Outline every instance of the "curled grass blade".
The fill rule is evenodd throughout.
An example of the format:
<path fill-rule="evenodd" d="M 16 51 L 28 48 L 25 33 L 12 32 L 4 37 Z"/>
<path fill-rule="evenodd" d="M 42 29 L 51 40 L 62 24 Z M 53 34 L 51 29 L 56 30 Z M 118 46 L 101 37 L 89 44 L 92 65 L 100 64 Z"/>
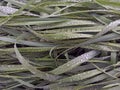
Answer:
<path fill-rule="evenodd" d="M 41 71 L 36 69 L 35 67 L 30 64 L 29 63 L 28 61 L 24 59 L 24 58 L 19 52 L 16 46 L 16 45 L 15 43 L 14 48 L 15 52 L 17 57 L 19 61 L 23 66 L 23 67 L 27 69 L 33 74 L 37 77 L 41 77 L 39 78 L 44 79 L 49 81 L 53 81 L 57 78 L 56 77 L 52 75 Z"/>

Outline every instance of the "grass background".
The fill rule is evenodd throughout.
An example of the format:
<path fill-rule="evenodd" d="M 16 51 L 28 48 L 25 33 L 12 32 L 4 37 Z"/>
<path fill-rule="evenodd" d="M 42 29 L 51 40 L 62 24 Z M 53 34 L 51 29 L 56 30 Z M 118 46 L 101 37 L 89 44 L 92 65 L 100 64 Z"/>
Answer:
<path fill-rule="evenodd" d="M 119 54 L 120 48 L 120 31 L 119 33 L 120 27 L 120 0 L 0 0 L 0 89 L 3 90 L 119 90 L 120 86 L 120 79 L 119 81 L 120 73 L 120 52 Z"/>

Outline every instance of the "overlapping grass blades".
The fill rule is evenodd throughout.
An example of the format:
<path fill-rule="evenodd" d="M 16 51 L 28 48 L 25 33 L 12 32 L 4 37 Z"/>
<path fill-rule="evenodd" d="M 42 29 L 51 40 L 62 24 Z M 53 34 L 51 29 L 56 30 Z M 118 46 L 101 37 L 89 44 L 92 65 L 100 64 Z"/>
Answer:
<path fill-rule="evenodd" d="M 120 34 L 120 19 L 120 4 L 119 0 L 0 0 L 0 90 L 30 90 L 28 89 L 37 90 L 92 90 L 118 90 L 120 83 L 119 76 L 120 78 Z"/>

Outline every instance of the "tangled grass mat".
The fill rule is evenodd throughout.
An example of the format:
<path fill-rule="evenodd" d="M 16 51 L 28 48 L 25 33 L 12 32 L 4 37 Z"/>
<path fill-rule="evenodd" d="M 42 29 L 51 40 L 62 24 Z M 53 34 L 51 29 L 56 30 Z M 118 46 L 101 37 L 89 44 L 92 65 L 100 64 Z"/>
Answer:
<path fill-rule="evenodd" d="M 120 86 L 120 50 L 120 0 L 0 0 L 0 90 L 119 90 Z"/>

